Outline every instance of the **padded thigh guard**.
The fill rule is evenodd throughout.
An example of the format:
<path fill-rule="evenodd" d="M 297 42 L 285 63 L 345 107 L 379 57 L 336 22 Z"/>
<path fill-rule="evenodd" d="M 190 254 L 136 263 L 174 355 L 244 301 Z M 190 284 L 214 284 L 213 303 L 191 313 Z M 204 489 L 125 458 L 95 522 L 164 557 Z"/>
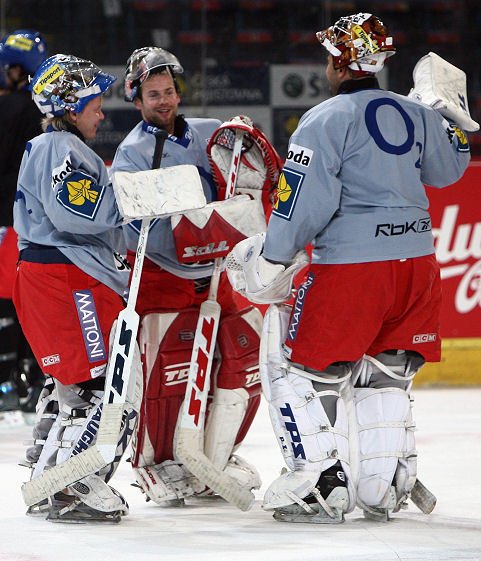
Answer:
<path fill-rule="evenodd" d="M 264 501 L 264 508 L 271 509 L 286 506 L 317 492 L 316 487 L 321 474 L 339 461 L 346 475 L 349 497 L 348 504 L 343 505 L 342 512 L 348 512 L 354 508 L 355 504 L 354 492 L 349 461 L 349 436 L 348 417 L 344 403 L 337 391 L 315 391 L 312 380 L 300 374 L 298 369 L 287 363 L 282 351 L 281 345 L 285 338 L 290 315 L 290 307 L 281 305 L 272 305 L 265 316 L 261 347 L 261 355 L 260 368 L 263 392 L 268 402 L 271 421 L 281 450 L 287 465 L 292 472 L 281 476 L 268 488 Z M 337 397 L 336 422 L 332 425 L 321 401 L 321 397 L 328 395 Z"/>
<path fill-rule="evenodd" d="M 206 425 L 204 450 L 207 456 L 219 469 L 223 470 L 232 454 L 244 439 L 252 423 L 260 403 L 261 388 L 259 370 L 259 349 L 262 326 L 262 314 L 255 307 L 249 307 L 221 319 L 218 337 L 218 343 L 220 358 L 220 366 L 215 382 L 212 402 L 209 408 Z"/>
<path fill-rule="evenodd" d="M 365 357 L 355 368 L 362 373 L 357 377 L 359 385 L 376 386 L 378 387 L 354 387 L 354 394 L 359 434 L 360 471 L 358 489 L 358 501 L 361 508 L 372 507 L 396 512 L 408 496 L 416 481 L 417 467 L 417 458 L 414 433 L 415 427 L 412 412 L 412 405 L 409 393 L 402 387 L 395 387 L 403 378 L 405 382 L 400 386 L 410 386 L 411 380 L 420 365 L 413 366 L 408 360 L 397 368 L 393 367 L 387 368 L 371 357 Z M 404 371 L 404 376 L 400 375 L 400 371 Z M 377 366 L 382 366 L 382 372 Z"/>
<path fill-rule="evenodd" d="M 174 458 L 173 442 L 178 415 L 185 395 L 194 338 L 199 311 L 195 307 L 170 313 L 147 313 L 141 320 L 139 343 L 143 360 L 144 388 L 145 388 L 140 417 L 133 444 L 134 451 L 132 462 L 133 467 L 152 466 Z"/>

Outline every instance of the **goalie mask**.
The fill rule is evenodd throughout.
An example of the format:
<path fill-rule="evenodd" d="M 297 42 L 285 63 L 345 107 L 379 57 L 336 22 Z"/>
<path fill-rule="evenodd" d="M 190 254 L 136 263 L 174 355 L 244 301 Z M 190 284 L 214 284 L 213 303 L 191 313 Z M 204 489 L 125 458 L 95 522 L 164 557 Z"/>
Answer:
<path fill-rule="evenodd" d="M 144 47 L 134 51 L 127 61 L 124 82 L 125 100 L 131 102 L 138 96 L 140 86 L 151 74 L 154 70 L 161 71 L 163 70 L 169 72 L 173 79 L 176 90 L 178 91 L 178 86 L 175 78 L 176 74 L 183 74 L 183 68 L 177 58 L 171 53 L 159 47 Z"/>
<path fill-rule="evenodd" d="M 63 115 L 67 111 L 81 113 L 89 102 L 96 97 L 104 94 L 112 85 L 116 81 L 115 77 L 104 72 L 91 62 L 71 55 L 57 54 L 47 59 L 38 69 L 33 77 L 30 85 L 34 101 L 42 113 L 50 117 Z"/>
<path fill-rule="evenodd" d="M 389 36 L 387 28 L 380 19 L 370 13 L 360 13 L 340 18 L 336 23 L 327 29 L 316 33 L 317 38 L 333 58 L 333 65 L 336 70 L 346 66 L 352 70 L 364 73 L 376 73 L 382 70 L 386 59 L 395 54 L 396 50 L 393 44 L 393 38 Z"/>

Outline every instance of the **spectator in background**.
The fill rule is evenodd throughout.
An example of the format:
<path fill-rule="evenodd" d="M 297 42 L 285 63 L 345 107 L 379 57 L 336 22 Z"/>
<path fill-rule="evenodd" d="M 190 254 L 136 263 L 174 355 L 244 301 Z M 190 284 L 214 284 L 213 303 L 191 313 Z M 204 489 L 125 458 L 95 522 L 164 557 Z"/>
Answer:
<path fill-rule="evenodd" d="M 18 413 L 10 413 L 19 409 L 26 413 L 33 413 L 43 382 L 43 375 L 21 330 L 12 301 L 12 292 L 18 254 L 16 233 L 13 229 L 13 207 L 17 185 L 18 173 L 26 142 L 41 133 L 41 114 L 33 101 L 28 87 L 29 79 L 48 55 L 46 41 L 39 32 L 32 30 L 16 30 L 4 37 L 0 42 L 1 89 L 0 104 L 0 422 L 18 422 Z"/>

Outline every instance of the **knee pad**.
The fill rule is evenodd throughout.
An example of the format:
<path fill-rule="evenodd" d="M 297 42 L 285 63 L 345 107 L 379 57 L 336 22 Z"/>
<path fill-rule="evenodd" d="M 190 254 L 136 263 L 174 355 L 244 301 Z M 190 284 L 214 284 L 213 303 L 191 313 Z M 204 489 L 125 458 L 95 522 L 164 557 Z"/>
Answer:
<path fill-rule="evenodd" d="M 265 318 L 261 346 L 260 368 L 263 392 L 268 402 L 271 421 L 287 466 L 293 473 L 284 474 L 270 486 L 266 493 L 263 506 L 267 509 L 283 507 L 303 499 L 312 493 L 316 495 L 316 486 L 322 473 L 339 462 L 345 475 L 348 495 L 342 506 L 342 512 L 348 512 L 353 509 L 355 504 L 354 487 L 351 475 L 349 456 L 349 429 L 346 408 L 338 390 L 334 389 L 330 390 L 316 391 L 314 386 L 316 382 L 327 384 L 334 381 L 337 386 L 340 380 L 322 375 L 325 373 L 312 374 L 299 369 L 288 363 L 283 354 L 281 345 L 285 338 L 291 309 L 283 305 L 270 307 Z M 328 396 L 336 398 L 335 422 L 332 424 L 321 399 Z"/>
<path fill-rule="evenodd" d="M 392 355 L 382 353 L 374 358 L 366 357 L 356 365 L 356 384 L 354 395 L 359 434 L 360 470 L 358 488 L 358 505 L 367 510 L 371 508 L 397 511 L 409 494 L 416 480 L 417 468 L 417 459 L 414 434 L 415 426 L 413 419 L 411 399 L 405 388 L 410 387 L 412 379 L 422 363 L 417 357 L 410 357 L 400 352 L 393 361 Z M 381 362 L 387 356 L 388 365 Z"/>
<path fill-rule="evenodd" d="M 199 309 L 191 308 L 185 310 L 168 313 L 148 313 L 141 320 L 139 344 L 143 361 L 144 393 L 138 425 L 135 435 L 132 463 L 133 467 L 152 466 L 174 458 L 173 440 L 179 412 L 184 399 Z"/>
<path fill-rule="evenodd" d="M 261 388 L 259 370 L 259 349 L 262 326 L 262 315 L 256 308 L 250 307 L 222 319 L 219 326 L 218 343 L 220 359 L 220 367 L 214 381 L 213 396 L 208 412 L 205 433 L 204 452 L 218 469 L 224 469 L 233 453 L 244 439 L 252 423 L 260 403 Z"/>

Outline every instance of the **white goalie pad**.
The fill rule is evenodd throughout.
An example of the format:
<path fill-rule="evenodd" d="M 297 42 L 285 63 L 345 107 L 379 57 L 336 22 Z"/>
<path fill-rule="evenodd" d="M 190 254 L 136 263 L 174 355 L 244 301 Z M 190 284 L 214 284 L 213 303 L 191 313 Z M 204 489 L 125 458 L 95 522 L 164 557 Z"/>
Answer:
<path fill-rule="evenodd" d="M 261 343 L 260 364 L 261 379 L 264 395 L 268 403 L 270 418 L 284 459 L 291 472 L 282 475 L 271 484 L 265 495 L 263 509 L 275 509 L 297 503 L 311 493 L 319 494 L 316 486 L 322 472 L 340 462 L 347 480 L 348 497 L 344 496 L 341 511 L 348 512 L 355 507 L 355 497 L 349 461 L 349 431 L 347 414 L 344 402 L 336 391 L 315 391 L 312 380 L 301 374 L 299 370 L 287 362 L 283 354 L 282 345 L 286 335 L 291 307 L 273 305 L 267 310 Z M 336 422 L 332 425 L 321 401 L 322 396 L 337 396 Z"/>
<path fill-rule="evenodd" d="M 287 301 L 292 296 L 293 281 L 296 274 L 310 263 L 307 253 L 303 250 L 297 252 L 292 262 L 287 268 L 283 265 L 269 262 L 261 255 L 266 234 L 261 233 L 246 239 L 236 245 L 226 260 L 226 269 L 229 280 L 233 288 L 252 302 L 262 304 L 281 303 Z"/>
<path fill-rule="evenodd" d="M 113 188 L 120 213 L 126 221 L 145 218 L 166 217 L 193 209 L 204 208 L 206 201 L 197 167 L 193 165 L 179 165 L 170 167 L 136 172 L 114 172 L 112 178 Z"/>
<path fill-rule="evenodd" d="M 226 256 L 237 243 L 248 237 L 266 230 L 266 222 L 264 212 L 260 200 L 251 199 L 248 195 L 237 195 L 229 199 L 212 202 L 208 204 L 203 208 L 175 215 L 171 219 L 177 255 L 180 262 L 187 263 L 202 261 Z"/>
<path fill-rule="evenodd" d="M 360 472 L 358 487 L 358 502 L 361 507 L 385 508 L 396 511 L 396 507 L 407 497 L 415 483 L 417 467 L 414 433 L 415 428 L 412 416 L 410 398 L 406 391 L 399 388 L 355 388 L 354 392 L 359 432 Z M 391 490 L 395 486 L 396 504 L 390 504 L 392 499 Z"/>
<path fill-rule="evenodd" d="M 408 96 L 419 100 L 437 110 L 445 117 L 453 121 L 463 130 L 469 132 L 479 131 L 480 125 L 471 118 L 468 106 L 465 72 L 451 64 L 435 53 L 430 52 L 418 61 L 413 71 L 414 86 Z"/>

